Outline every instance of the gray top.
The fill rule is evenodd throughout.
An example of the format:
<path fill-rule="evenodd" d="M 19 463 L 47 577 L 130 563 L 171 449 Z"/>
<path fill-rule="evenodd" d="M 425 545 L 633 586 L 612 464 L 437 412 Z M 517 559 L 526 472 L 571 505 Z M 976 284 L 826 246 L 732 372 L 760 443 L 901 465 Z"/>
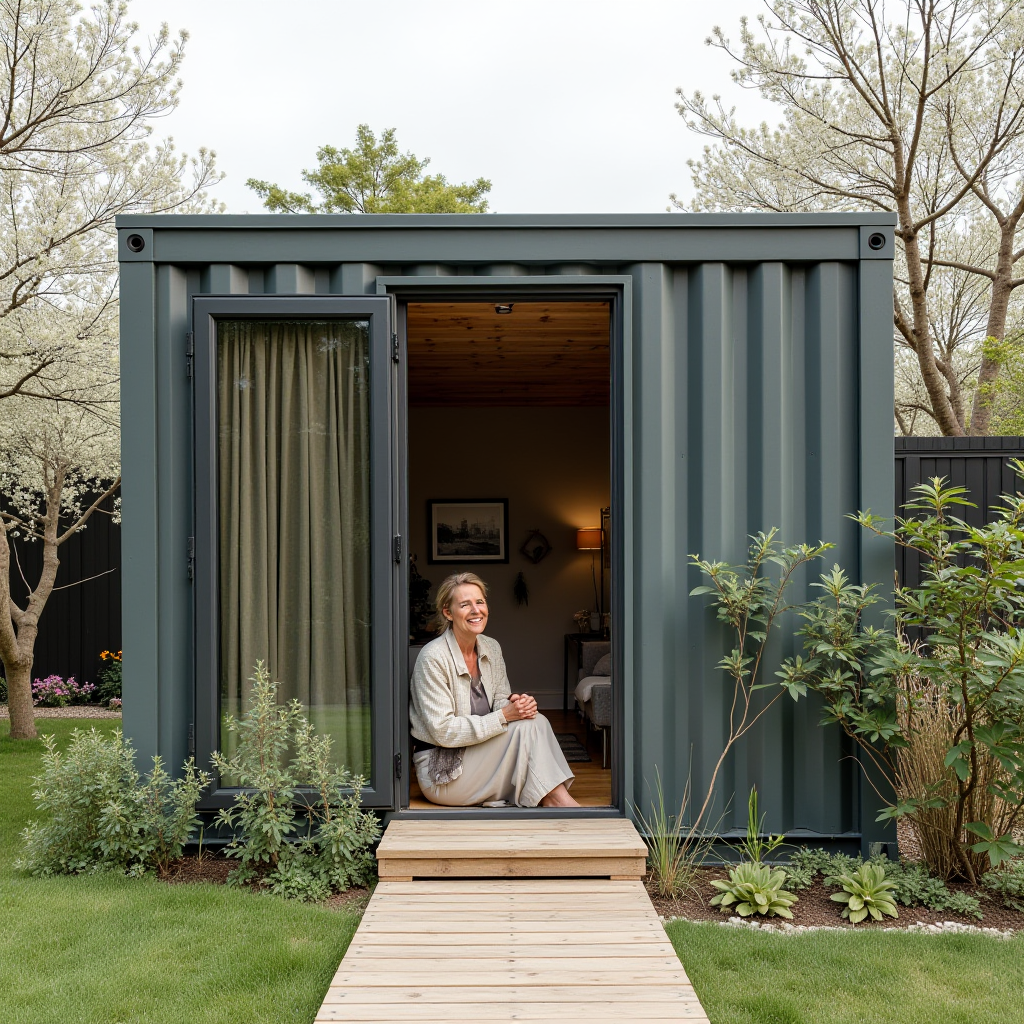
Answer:
<path fill-rule="evenodd" d="M 483 685 L 480 673 L 479 666 L 476 675 L 471 676 L 471 688 L 470 693 L 471 715 L 485 716 L 491 712 L 491 706 Z"/>

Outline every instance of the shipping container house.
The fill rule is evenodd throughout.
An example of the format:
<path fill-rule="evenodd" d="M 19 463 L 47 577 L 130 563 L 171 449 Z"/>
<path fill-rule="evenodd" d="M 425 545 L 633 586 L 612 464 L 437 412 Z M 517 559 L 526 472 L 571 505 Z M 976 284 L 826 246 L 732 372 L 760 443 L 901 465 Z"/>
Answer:
<path fill-rule="evenodd" d="M 514 687 L 531 691 L 567 729 L 585 641 L 572 617 L 579 608 L 606 613 L 594 621 L 611 654 L 607 768 L 580 764 L 589 804 L 573 814 L 633 815 L 649 806 L 656 776 L 676 807 L 687 779 L 702 792 L 722 745 L 727 689 L 718 665 L 726 640 L 705 599 L 688 596 L 699 581 L 688 555 L 742 562 L 751 533 L 776 526 L 786 542 L 830 540 L 835 559 L 860 581 L 890 584 L 893 547 L 860 531 L 846 516 L 860 508 L 892 515 L 892 215 L 615 215 L 136 216 L 120 218 L 123 474 L 124 727 L 144 758 L 159 752 L 172 765 L 230 744 L 223 716 L 243 709 L 254 660 L 264 658 L 287 696 L 298 697 L 348 765 L 366 776 L 365 804 L 390 815 L 555 813 L 514 809 L 434 811 L 409 784 L 408 677 L 424 630 L 425 591 L 451 571 L 474 569 L 492 584 L 490 633 L 501 642 Z M 813 701 L 779 701 L 730 759 L 720 782 L 721 832 L 743 827 L 749 786 L 757 783 L 768 829 L 819 844 L 859 847 L 896 838 L 875 820 L 878 801 L 837 728 L 822 727 Z M 204 806 L 230 800 L 229 780 L 221 780 Z M 797 647 L 787 630 L 771 653 L 776 660 Z"/>

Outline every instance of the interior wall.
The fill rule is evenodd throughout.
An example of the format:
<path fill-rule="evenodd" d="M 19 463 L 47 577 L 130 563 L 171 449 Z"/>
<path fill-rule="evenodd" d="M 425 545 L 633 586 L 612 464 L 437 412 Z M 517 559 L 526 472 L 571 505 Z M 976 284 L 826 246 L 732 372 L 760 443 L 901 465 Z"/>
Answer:
<path fill-rule="evenodd" d="M 443 577 L 458 571 L 475 571 L 490 585 L 488 634 L 501 644 L 513 690 L 533 693 L 542 709 L 562 707 L 564 633 L 576 631 L 572 615 L 581 608 L 595 608 L 590 553 L 576 551 L 575 529 L 599 524 L 599 509 L 610 504 L 610 429 L 608 408 L 410 408 L 408 413 L 410 522 L 410 552 L 417 555 L 417 569 L 432 583 L 431 598 Z M 427 500 L 505 498 L 509 500 L 509 564 L 427 564 Z M 532 529 L 539 529 L 551 543 L 552 551 L 536 566 L 518 551 Z M 522 570 L 529 589 L 529 606 L 518 607 L 512 593 L 515 576 Z"/>

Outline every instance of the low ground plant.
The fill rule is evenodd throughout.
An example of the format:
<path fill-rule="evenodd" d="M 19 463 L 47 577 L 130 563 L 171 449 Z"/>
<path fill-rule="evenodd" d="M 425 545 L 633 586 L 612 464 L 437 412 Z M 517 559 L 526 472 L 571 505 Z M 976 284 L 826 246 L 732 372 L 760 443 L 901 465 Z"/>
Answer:
<path fill-rule="evenodd" d="M 95 699 L 96 685 L 89 683 L 78 683 L 73 676 L 66 679 L 58 675 L 53 674 L 44 678 L 36 678 L 31 685 L 33 705 L 43 707 L 60 707 L 85 704 Z"/>
<path fill-rule="evenodd" d="M 240 718 L 226 717 L 225 729 L 236 736 L 235 751 L 230 758 L 217 751 L 212 758 L 218 771 L 240 789 L 232 806 L 219 812 L 218 820 L 237 834 L 225 852 L 240 862 L 228 878 L 234 886 L 257 881 L 272 892 L 307 900 L 321 900 L 352 885 L 369 883 L 376 865 L 370 850 L 381 832 L 377 816 L 360 810 L 360 794 L 364 781 L 331 761 L 331 736 L 317 736 L 297 700 L 281 706 L 277 701 L 278 683 L 271 681 L 265 664 L 258 661 L 246 712 Z"/>
<path fill-rule="evenodd" d="M 795 894 L 784 889 L 787 875 L 784 870 L 753 863 L 743 863 L 729 870 L 728 880 L 713 880 L 711 884 L 720 891 L 711 901 L 712 906 L 718 906 L 723 913 L 734 913 L 742 917 L 757 915 L 768 917 L 781 917 L 791 919 L 793 915 L 790 909 L 799 899 Z"/>
<path fill-rule="evenodd" d="M 198 770 L 191 759 L 184 764 L 182 779 L 171 779 L 156 756 L 152 769 L 143 779 L 135 766 L 135 751 L 118 730 L 109 736 L 93 728 L 88 731 L 74 730 L 66 750 L 61 752 L 52 736 L 43 736 L 42 774 L 34 779 L 33 799 L 42 819 L 30 823 L 23 833 L 24 847 L 23 866 L 36 876 L 112 870 L 138 876 L 154 870 L 164 874 L 173 860 L 178 859 L 198 820 L 196 803 L 209 782 L 209 774 Z"/>
<path fill-rule="evenodd" d="M 884 868 L 880 864 L 864 863 L 854 872 L 838 876 L 835 881 L 842 887 L 840 892 L 832 894 L 831 899 L 844 905 L 841 916 L 856 925 L 869 917 L 876 921 L 881 921 L 884 915 L 894 918 L 899 917 L 892 893 L 894 883 L 886 879 Z"/>
<path fill-rule="evenodd" d="M 985 874 L 982 879 L 982 884 L 996 896 L 1002 900 L 1004 906 L 1024 913 L 1024 858 L 1017 858 L 1000 865 L 999 869 Z"/>

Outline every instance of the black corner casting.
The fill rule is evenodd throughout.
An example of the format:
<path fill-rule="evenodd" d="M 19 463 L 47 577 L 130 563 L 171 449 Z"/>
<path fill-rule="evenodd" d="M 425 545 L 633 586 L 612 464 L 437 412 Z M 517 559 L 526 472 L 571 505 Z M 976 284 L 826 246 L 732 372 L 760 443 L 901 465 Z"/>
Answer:
<path fill-rule="evenodd" d="M 869 248 L 876 251 L 884 248 L 886 243 L 885 235 L 879 232 L 871 234 L 868 238 L 868 244 Z M 132 238 L 129 238 L 128 243 L 130 247 Z"/>
<path fill-rule="evenodd" d="M 135 253 L 143 251 L 146 243 L 144 237 L 138 234 L 130 234 L 126 240 L 126 244 L 129 250 Z M 873 239 L 877 236 L 873 236 L 869 243 L 873 245 Z"/>

